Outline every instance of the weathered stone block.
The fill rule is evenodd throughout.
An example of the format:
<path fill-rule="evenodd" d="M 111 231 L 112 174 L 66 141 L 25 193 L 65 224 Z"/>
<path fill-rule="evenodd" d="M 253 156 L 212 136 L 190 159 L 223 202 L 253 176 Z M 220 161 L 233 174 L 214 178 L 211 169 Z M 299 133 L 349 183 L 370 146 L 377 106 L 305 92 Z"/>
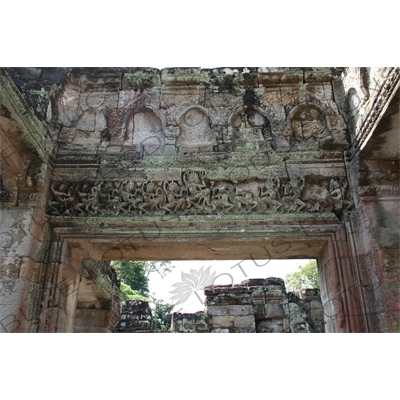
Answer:
<path fill-rule="evenodd" d="M 141 89 L 142 90 L 147 88 L 151 88 L 155 86 L 160 86 L 161 82 L 160 70 L 151 68 L 138 70 L 132 73 L 124 73 L 122 81 L 122 89 L 127 90 L 132 89 L 137 90 Z"/>
<path fill-rule="evenodd" d="M 245 304 L 251 305 L 252 303 L 252 299 L 250 294 L 248 293 L 221 293 L 220 295 L 207 297 L 206 302 L 207 305 L 247 305 Z"/>
<path fill-rule="evenodd" d="M 309 327 L 307 322 L 301 322 L 297 323 L 291 324 L 291 332 L 294 333 L 308 333 L 309 331 Z"/>
<path fill-rule="evenodd" d="M 306 321 L 307 320 L 307 316 L 305 311 L 296 303 L 290 303 L 288 304 L 289 308 L 289 315 L 291 327 L 294 324 L 298 323 L 302 323 Z"/>
<path fill-rule="evenodd" d="M 275 319 L 271 320 L 263 320 L 257 323 L 257 332 L 260 333 L 280 333 L 284 332 L 284 328 L 283 321 L 282 319 Z"/>
<path fill-rule="evenodd" d="M 295 100 L 293 90 L 294 89 L 290 86 L 283 86 L 280 88 L 281 96 L 282 106 L 294 106 L 295 104 Z"/>
<path fill-rule="evenodd" d="M 218 328 L 229 328 L 234 327 L 234 317 L 232 316 L 213 316 L 211 320 L 211 326 L 213 329 Z"/>
<path fill-rule="evenodd" d="M 290 322 L 289 318 L 283 318 L 283 328 L 285 333 L 289 333 L 290 331 Z"/>
<path fill-rule="evenodd" d="M 251 291 L 251 293 L 252 301 L 253 305 L 261 305 L 266 303 L 265 294 L 264 288 L 256 288 L 256 289 Z"/>
<path fill-rule="evenodd" d="M 18 277 L 22 275 L 21 272 L 28 263 L 35 264 L 30 258 L 25 257 L 21 259 L 20 257 L 0 257 L 0 280 L 13 280 L 18 279 Z M 23 276 L 28 279 L 28 276 Z"/>
<path fill-rule="evenodd" d="M 35 209 L 32 216 L 32 219 L 30 227 L 30 234 L 38 240 L 43 241 L 44 234 L 46 221 L 46 217 L 45 213 L 41 210 L 37 209 Z"/>
<path fill-rule="evenodd" d="M 261 319 L 265 317 L 265 304 L 255 304 L 257 305 L 253 305 L 253 312 L 256 319 Z"/>
<path fill-rule="evenodd" d="M 34 270 L 36 266 L 36 264 L 32 259 L 28 257 L 23 257 L 22 260 L 20 270 L 20 276 L 29 280 L 33 280 Z"/>
<path fill-rule="evenodd" d="M 276 304 L 270 303 L 265 305 L 265 317 L 268 318 L 281 318 L 285 316 L 286 314 L 282 304 Z"/>
<path fill-rule="evenodd" d="M 324 319 L 324 314 L 322 309 L 311 309 L 310 312 L 310 317 L 311 321 L 323 321 Z"/>
<path fill-rule="evenodd" d="M 319 322 L 315 321 L 309 323 L 309 329 L 311 333 L 324 333 L 325 331 L 325 324 L 323 321 Z"/>
<path fill-rule="evenodd" d="M 162 84 L 174 86 L 198 85 L 200 82 L 200 77 L 201 69 L 199 68 L 165 68 L 161 70 L 161 80 Z"/>
<path fill-rule="evenodd" d="M 250 316 L 235 316 L 233 322 L 234 320 L 234 327 L 237 328 L 241 328 L 254 329 L 255 331 L 255 320 L 253 315 L 248 315 Z"/>
<path fill-rule="evenodd" d="M 236 328 L 230 328 L 230 333 L 256 333 L 256 329 L 252 327 L 248 328 L 238 328 L 234 327 Z"/>
<path fill-rule="evenodd" d="M 261 102 L 264 106 L 268 106 L 281 105 L 282 103 L 280 89 L 275 87 L 266 87 L 262 96 L 261 97 Z"/>
<path fill-rule="evenodd" d="M 244 280 L 239 284 L 241 285 L 249 287 L 253 287 L 264 286 L 266 282 L 266 279 L 261 279 L 263 278 L 253 279 L 255 278 L 251 279 Z"/>
<path fill-rule="evenodd" d="M 323 308 L 322 304 L 320 300 L 312 300 L 310 303 L 311 308 L 314 309 Z"/>
<path fill-rule="evenodd" d="M 253 307 L 250 305 L 226 305 L 222 306 L 207 306 L 206 310 L 207 314 L 212 316 L 217 315 L 215 316 L 222 315 L 220 316 L 227 315 L 248 315 L 253 314 Z"/>

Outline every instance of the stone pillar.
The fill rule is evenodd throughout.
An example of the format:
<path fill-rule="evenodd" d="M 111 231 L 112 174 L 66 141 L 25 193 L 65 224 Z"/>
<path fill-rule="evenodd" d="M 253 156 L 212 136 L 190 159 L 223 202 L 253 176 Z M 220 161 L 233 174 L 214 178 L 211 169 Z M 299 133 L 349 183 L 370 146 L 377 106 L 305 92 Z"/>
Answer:
<path fill-rule="evenodd" d="M 79 287 L 82 261 L 80 254 L 72 249 L 67 243 L 63 241 L 59 235 L 53 232 L 47 262 L 44 266 L 44 271 L 41 276 L 43 287 L 41 295 L 39 332 L 73 332 L 76 306 L 77 302 L 77 295 Z"/>
<path fill-rule="evenodd" d="M 361 321 L 360 298 L 357 289 L 355 271 L 357 260 L 349 251 L 349 244 L 345 229 L 342 225 L 339 230 L 332 235 L 326 249 L 321 253 L 317 259 L 318 269 L 320 279 L 321 297 L 324 310 L 325 326 L 326 332 L 363 332 Z"/>
<path fill-rule="evenodd" d="M 2 223 L 0 231 L 0 332 L 36 332 L 38 328 L 38 318 L 40 306 L 40 300 L 45 270 L 46 251 L 48 247 L 48 225 L 45 214 L 36 202 L 12 202 L 2 201 L 0 205 L 0 219 Z"/>

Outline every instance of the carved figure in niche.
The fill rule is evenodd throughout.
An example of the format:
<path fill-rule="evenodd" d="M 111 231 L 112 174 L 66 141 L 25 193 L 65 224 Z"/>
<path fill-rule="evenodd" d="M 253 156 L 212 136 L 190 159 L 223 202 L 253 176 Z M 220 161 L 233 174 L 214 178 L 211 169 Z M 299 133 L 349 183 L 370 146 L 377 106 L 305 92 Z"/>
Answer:
<path fill-rule="evenodd" d="M 304 178 L 292 177 L 285 186 L 284 196 L 282 200 L 287 211 L 303 211 L 306 207 L 306 203 L 301 199 L 304 186 L 305 182 Z"/>
<path fill-rule="evenodd" d="M 312 106 L 303 106 L 296 112 L 292 118 L 291 123 L 294 139 L 298 141 L 311 138 L 322 138 L 330 135 L 330 133 L 326 125 L 325 119 L 321 112 L 316 107 Z"/>
<path fill-rule="evenodd" d="M 350 200 L 346 198 L 345 194 L 348 185 L 346 177 L 342 177 L 338 178 L 332 177 L 329 184 L 329 189 L 331 196 L 333 200 L 333 207 L 334 211 L 340 212 L 344 208 L 348 210 L 353 207 L 354 203 Z"/>
<path fill-rule="evenodd" d="M 266 205 L 266 210 L 278 211 L 282 209 L 283 205 L 279 198 L 280 197 L 278 191 L 280 187 L 280 181 L 278 177 L 268 177 L 265 182 L 263 186 L 259 186 L 259 196 L 262 203 Z"/>
<path fill-rule="evenodd" d="M 248 125 L 252 128 L 247 136 L 247 140 L 250 141 L 266 140 L 271 138 L 270 129 L 270 125 L 269 120 L 265 117 L 258 111 L 254 109 L 247 110 L 246 116 Z"/>
<path fill-rule="evenodd" d="M 140 151 L 144 151 L 147 155 L 161 151 L 165 144 L 165 137 L 161 120 L 155 113 L 153 110 L 146 108 L 135 110 L 128 120 L 127 125 L 125 139 L 125 143 L 133 146 Z"/>
<path fill-rule="evenodd" d="M 245 111 L 242 109 L 231 118 L 231 137 L 238 143 L 259 142 L 272 139 L 271 134 L 270 123 L 267 117 L 264 116 L 261 111 L 254 108 L 250 108 Z"/>
<path fill-rule="evenodd" d="M 218 145 L 216 138 L 211 128 L 211 122 L 206 112 L 199 107 L 194 107 L 187 110 L 178 120 L 180 131 L 176 144 L 184 150 L 182 151 L 213 151 L 213 147 Z"/>
<path fill-rule="evenodd" d="M 343 196 L 338 180 L 338 178 L 331 178 L 329 186 L 329 190 L 334 203 L 334 209 L 341 209 L 342 207 Z"/>
<path fill-rule="evenodd" d="M 188 200 L 191 206 L 199 208 L 209 204 L 209 198 L 211 191 L 207 186 L 203 179 L 201 179 L 198 173 L 194 172 L 185 172 L 182 177 L 184 184 L 188 191 Z"/>
<path fill-rule="evenodd" d="M 237 209 L 241 209 L 243 205 L 244 206 L 246 211 L 250 212 L 257 208 L 258 208 L 258 203 L 254 198 L 254 196 L 252 192 L 248 190 L 243 190 L 237 187 L 235 187 L 235 194 L 233 202 L 235 205 Z"/>

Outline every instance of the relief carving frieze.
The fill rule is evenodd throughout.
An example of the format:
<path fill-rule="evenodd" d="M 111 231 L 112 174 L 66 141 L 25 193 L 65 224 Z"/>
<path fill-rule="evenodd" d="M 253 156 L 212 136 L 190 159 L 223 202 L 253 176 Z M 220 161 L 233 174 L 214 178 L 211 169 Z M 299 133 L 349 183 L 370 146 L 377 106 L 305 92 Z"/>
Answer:
<path fill-rule="evenodd" d="M 53 181 L 50 186 L 51 196 L 47 204 L 47 214 L 55 216 L 132 216 L 178 214 L 195 214 L 202 215 L 225 214 L 319 212 L 333 212 L 338 216 L 345 210 L 350 210 L 353 206 L 347 180 L 344 176 L 336 177 L 304 176 L 280 177 L 276 174 L 272 174 L 265 179 L 254 178 L 243 180 L 214 180 L 207 178 L 206 173 L 198 171 L 183 171 L 180 179 L 164 180 L 149 180 L 89 181 L 81 182 Z"/>

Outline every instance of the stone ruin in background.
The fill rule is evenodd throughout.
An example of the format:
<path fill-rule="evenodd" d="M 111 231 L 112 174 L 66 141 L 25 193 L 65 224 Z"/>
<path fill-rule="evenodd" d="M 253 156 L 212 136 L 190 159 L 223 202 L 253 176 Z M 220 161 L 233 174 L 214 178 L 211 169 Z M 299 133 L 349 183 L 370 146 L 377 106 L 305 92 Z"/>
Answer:
<path fill-rule="evenodd" d="M 152 332 L 153 327 L 151 310 L 148 302 L 139 300 L 129 300 L 121 302 L 121 314 L 120 319 L 116 328 L 116 333 L 127 333 Z"/>
<path fill-rule="evenodd" d="M 204 291 L 206 295 L 206 310 L 193 313 L 173 313 L 172 318 L 172 331 L 182 333 L 309 333 L 325 333 L 323 307 L 321 301 L 319 289 L 304 289 L 298 292 L 286 292 L 284 281 L 280 278 L 271 278 L 264 279 L 250 279 L 243 281 L 239 284 L 210 286 L 205 287 Z"/>

